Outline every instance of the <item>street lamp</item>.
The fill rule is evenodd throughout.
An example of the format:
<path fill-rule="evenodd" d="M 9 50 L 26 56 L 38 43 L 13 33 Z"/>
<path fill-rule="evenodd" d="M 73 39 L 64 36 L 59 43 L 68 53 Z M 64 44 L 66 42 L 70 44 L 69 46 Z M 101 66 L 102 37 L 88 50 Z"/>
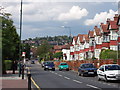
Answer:
<path fill-rule="evenodd" d="M 20 39 L 19 52 L 19 78 L 21 74 L 21 64 L 20 66 L 21 62 L 20 64 L 21 54 L 21 49 L 22 51 L 21 46 L 21 39 L 22 27 L 22 0 L 21 0 L 21 4 L 20 13 Z M 22 79 L 24 79 L 24 66 L 22 66 Z"/>

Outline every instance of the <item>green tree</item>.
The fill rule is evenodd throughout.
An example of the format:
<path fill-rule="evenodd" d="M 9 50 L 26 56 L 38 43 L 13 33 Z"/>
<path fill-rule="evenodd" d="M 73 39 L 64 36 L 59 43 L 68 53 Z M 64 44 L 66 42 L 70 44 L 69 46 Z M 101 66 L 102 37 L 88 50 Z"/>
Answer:
<path fill-rule="evenodd" d="M 37 51 L 37 55 L 39 55 L 39 58 L 44 58 L 45 60 L 50 59 L 51 55 L 51 49 L 52 49 L 51 45 L 49 45 L 47 41 L 45 41 L 38 47 Z"/>
<path fill-rule="evenodd" d="M 4 13 L 4 14 L 0 16 L 0 18 L 2 22 L 2 56 L 3 68 L 2 67 L 3 71 L 4 74 L 5 70 L 4 60 L 9 59 L 14 60 L 12 61 L 18 60 L 19 56 L 19 48 L 20 40 L 18 34 L 17 34 L 15 26 L 13 24 L 13 20 L 9 18 L 9 17 L 12 15 L 8 13 Z"/>
<path fill-rule="evenodd" d="M 63 56 L 63 52 L 58 52 L 53 55 L 54 58 L 59 58 L 60 60 Z"/>
<path fill-rule="evenodd" d="M 27 43 L 23 44 L 22 45 L 22 52 L 26 52 L 26 54 L 25 58 L 26 58 L 30 59 L 31 55 L 30 54 L 30 45 Z"/>

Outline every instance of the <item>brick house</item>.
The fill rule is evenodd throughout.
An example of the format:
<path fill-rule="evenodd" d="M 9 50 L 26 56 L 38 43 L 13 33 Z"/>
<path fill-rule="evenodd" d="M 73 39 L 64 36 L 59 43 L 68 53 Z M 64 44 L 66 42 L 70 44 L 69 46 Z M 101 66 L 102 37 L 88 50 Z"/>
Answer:
<path fill-rule="evenodd" d="M 107 19 L 106 23 L 105 24 L 103 23 L 100 24 L 100 28 L 99 28 L 96 26 L 95 26 L 93 31 L 89 31 L 88 34 L 78 34 L 78 36 L 73 37 L 73 39 L 72 43 L 70 47 L 70 60 L 79 60 L 90 59 L 94 57 L 95 58 L 99 59 L 100 54 L 102 50 L 107 49 L 116 50 L 114 51 L 118 50 L 118 45 L 120 42 L 120 34 L 118 38 L 118 31 L 120 30 L 119 27 L 120 23 L 119 21 L 120 17 L 117 13 L 116 15 L 115 13 L 114 20 Z"/>

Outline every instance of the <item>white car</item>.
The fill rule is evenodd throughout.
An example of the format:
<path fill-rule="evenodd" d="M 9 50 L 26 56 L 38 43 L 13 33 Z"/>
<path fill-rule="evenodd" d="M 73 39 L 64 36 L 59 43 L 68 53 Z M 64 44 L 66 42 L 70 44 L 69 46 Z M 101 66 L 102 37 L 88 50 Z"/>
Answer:
<path fill-rule="evenodd" d="M 101 66 L 100 67 L 97 71 L 98 79 L 99 80 L 105 80 L 107 82 L 109 80 L 120 80 L 120 65 L 114 64 L 106 64 Z"/>

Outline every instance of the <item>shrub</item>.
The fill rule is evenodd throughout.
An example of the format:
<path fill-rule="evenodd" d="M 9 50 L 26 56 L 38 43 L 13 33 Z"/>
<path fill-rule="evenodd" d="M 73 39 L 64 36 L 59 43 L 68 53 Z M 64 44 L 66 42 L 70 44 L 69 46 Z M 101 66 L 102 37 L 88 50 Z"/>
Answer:
<path fill-rule="evenodd" d="M 12 68 L 12 60 L 6 60 L 4 61 L 6 69 L 7 70 L 11 70 Z"/>
<path fill-rule="evenodd" d="M 117 57 L 117 51 L 112 51 L 114 50 L 106 49 L 108 50 L 103 50 L 100 55 L 100 59 L 114 59 L 114 63 L 116 63 Z M 120 54 L 119 52 L 118 54 Z"/>

